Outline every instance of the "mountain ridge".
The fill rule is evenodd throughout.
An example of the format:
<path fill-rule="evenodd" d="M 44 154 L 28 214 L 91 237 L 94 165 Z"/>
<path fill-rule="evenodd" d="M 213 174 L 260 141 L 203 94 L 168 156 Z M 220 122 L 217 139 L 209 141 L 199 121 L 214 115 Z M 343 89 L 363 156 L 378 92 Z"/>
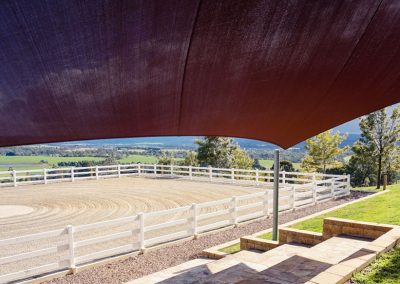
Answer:
<path fill-rule="evenodd" d="M 162 137 L 150 137 L 128 138 L 101 139 L 95 140 L 78 141 L 57 143 L 52 143 L 52 145 L 77 145 L 100 146 L 132 146 L 143 147 L 166 148 L 182 148 L 191 149 L 196 148 L 195 140 L 201 138 L 201 136 L 166 136 Z M 243 138 L 233 138 L 235 142 L 239 144 L 242 148 L 249 149 L 259 149 L 272 150 L 280 147 L 271 143 L 255 140 Z M 358 134 L 349 134 L 346 140 L 340 146 L 343 147 L 349 145 L 351 146 L 361 136 Z M 305 142 L 304 141 L 292 147 L 293 148 L 304 149 Z"/>

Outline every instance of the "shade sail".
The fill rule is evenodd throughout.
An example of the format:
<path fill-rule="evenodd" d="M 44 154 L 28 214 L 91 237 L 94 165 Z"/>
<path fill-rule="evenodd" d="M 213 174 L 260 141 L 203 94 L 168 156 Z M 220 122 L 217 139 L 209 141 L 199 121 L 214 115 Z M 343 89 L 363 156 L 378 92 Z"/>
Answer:
<path fill-rule="evenodd" d="M 126 0 L 92 1 L 69 0 L 47 1 L 15 0 L 0 2 L 0 146 L 102 138 L 171 135 L 214 135 L 243 137 L 272 142 L 285 148 L 330 128 L 362 115 L 400 101 L 400 1 L 387 1 L 366 0 L 360 1 L 284 1 L 280 0 L 250 1 L 183 0 L 143 1 Z"/>

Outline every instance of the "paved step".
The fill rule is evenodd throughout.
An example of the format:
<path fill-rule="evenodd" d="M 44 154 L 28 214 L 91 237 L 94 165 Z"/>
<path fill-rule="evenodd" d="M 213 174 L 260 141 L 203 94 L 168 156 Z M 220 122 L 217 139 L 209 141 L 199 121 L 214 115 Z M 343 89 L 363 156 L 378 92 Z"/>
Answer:
<path fill-rule="evenodd" d="M 201 279 L 211 274 L 207 268 L 207 264 L 216 261 L 211 259 L 198 258 L 167 269 L 146 276 L 138 279 L 127 282 L 126 284 L 140 284 L 163 283 L 191 283 L 195 279 Z"/>
<path fill-rule="evenodd" d="M 309 265 L 297 257 L 296 254 L 308 251 L 310 247 L 297 244 L 286 244 L 266 252 L 260 253 L 249 251 L 242 251 L 236 254 L 224 258 L 207 265 L 213 274 L 202 279 L 196 283 L 292 283 L 298 279 L 297 275 L 286 271 L 294 267 L 301 265 Z M 309 266 L 311 271 L 315 271 L 315 265 Z M 328 268 L 324 266 L 324 269 Z"/>
<path fill-rule="evenodd" d="M 300 253 L 305 252 L 309 249 L 309 246 L 298 244 L 292 243 L 294 244 L 285 244 L 264 253 L 259 257 L 257 263 L 258 263 L 271 267 L 295 255 Z"/>
<path fill-rule="evenodd" d="M 323 242 L 312 247 L 308 250 L 298 254 L 300 256 L 304 257 L 318 261 L 327 263 L 332 264 L 336 264 L 340 262 L 351 255 L 367 245 L 371 240 L 367 239 L 347 236 L 337 236 L 329 239 Z"/>
<path fill-rule="evenodd" d="M 218 260 L 195 260 L 154 274 L 128 283 L 159 283 L 168 284 L 183 283 L 187 284 L 192 283 L 201 283 L 205 284 L 212 283 L 219 284 L 242 283 L 240 284 L 251 283 L 283 284 L 292 283 L 306 283 L 320 273 L 325 271 L 333 265 L 339 263 L 364 247 L 370 242 L 370 240 L 345 236 L 336 236 L 312 247 L 296 244 L 286 244 L 266 252 L 252 251 L 242 251 Z"/>

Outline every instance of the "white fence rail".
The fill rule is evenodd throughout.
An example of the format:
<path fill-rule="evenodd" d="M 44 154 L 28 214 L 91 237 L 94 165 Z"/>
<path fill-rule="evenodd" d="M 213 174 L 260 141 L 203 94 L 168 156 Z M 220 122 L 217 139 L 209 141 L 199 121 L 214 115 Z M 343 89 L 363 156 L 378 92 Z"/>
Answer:
<path fill-rule="evenodd" d="M 147 248 L 168 242 L 198 235 L 198 234 L 229 226 L 233 226 L 249 220 L 267 216 L 272 213 L 272 190 L 264 188 L 255 193 L 218 200 L 160 211 L 142 213 L 132 216 L 90 224 L 75 226 L 68 226 L 64 229 L 7 239 L 0 241 L 0 251 L 6 246 L 27 243 L 48 238 L 64 237 L 55 245 L 50 242 L 48 247 L 0 257 L 0 266 L 24 260 L 41 257 L 48 255 L 53 256 L 37 266 L 26 267 L 22 270 L 0 274 L 0 283 L 4 283 L 28 278 L 43 274 L 66 269 L 74 271 L 76 267 L 86 263 L 93 262 L 112 256 L 143 250 Z M 271 171 L 224 169 L 136 164 L 128 165 L 46 170 L 35 180 L 23 181 L 24 183 L 41 182 L 50 182 L 63 179 L 67 176 L 72 181 L 81 178 L 101 178 L 113 176 L 132 175 L 163 175 L 168 174 L 185 176 L 189 178 L 204 178 L 222 181 L 236 182 L 269 183 L 273 178 Z M 280 191 L 279 210 L 284 211 L 311 205 L 349 194 L 349 176 L 342 176 L 300 173 L 282 173 L 280 177 Z M 13 184 L 21 184 L 19 172 L 12 171 Z M 104 233 L 105 228 L 116 227 L 112 232 Z M 89 236 L 85 235 L 82 239 L 81 232 L 95 232 Z"/>
<path fill-rule="evenodd" d="M 81 167 L 61 168 L 47 169 L 0 171 L 0 187 L 14 186 L 32 184 L 45 184 L 54 182 L 67 181 L 73 182 L 77 180 L 93 179 L 112 178 L 124 176 L 157 176 L 166 175 L 177 176 L 193 179 L 201 179 L 214 180 L 236 183 L 247 183 L 251 182 L 257 185 L 261 183 L 273 183 L 273 171 L 267 170 L 222 169 L 224 168 L 201 167 L 170 165 L 144 164 L 125 164 L 123 165 L 109 165 L 103 166 Z M 336 181 L 338 186 L 342 183 L 349 188 L 349 176 L 344 176 L 313 173 L 291 172 L 280 171 L 280 183 L 299 184 L 306 184 L 312 182 L 317 182 L 325 180 L 329 178 L 342 178 Z"/>

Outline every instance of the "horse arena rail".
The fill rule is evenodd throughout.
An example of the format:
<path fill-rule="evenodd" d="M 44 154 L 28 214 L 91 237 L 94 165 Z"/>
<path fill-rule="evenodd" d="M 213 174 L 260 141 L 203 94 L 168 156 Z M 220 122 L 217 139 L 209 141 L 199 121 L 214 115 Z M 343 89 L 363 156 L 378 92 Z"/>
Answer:
<path fill-rule="evenodd" d="M 0 240 L 0 248 L 20 244 L 28 246 L 30 242 L 43 242 L 38 248 L 20 253 L 0 257 L 0 265 L 12 264 L 15 272 L 0 272 L 0 284 L 39 276 L 45 274 L 61 271 L 70 271 L 74 273 L 77 267 L 113 256 L 135 252 L 142 252 L 147 248 L 189 237 L 195 237 L 199 234 L 230 226 L 234 226 L 242 222 L 269 216 L 272 212 L 272 189 L 262 189 L 255 193 L 170 209 L 143 213 L 117 219 L 76 226 L 68 226 L 62 229 Z M 95 179 L 128 176 L 171 176 L 205 181 L 251 184 L 272 186 L 274 171 L 260 170 L 226 169 L 218 168 L 169 165 L 131 164 L 105 166 L 18 171 L 0 172 L 0 185 L 15 186 L 26 184 L 45 183 L 86 179 Z M 281 212 L 311 205 L 350 194 L 350 175 L 333 175 L 313 173 L 289 172 L 282 171 L 279 176 L 280 185 L 279 210 Z M 29 265 L 29 259 L 43 257 L 42 265 Z M 107 229 L 113 227 L 113 231 L 107 233 Z M 91 234 L 82 235 L 83 232 Z M 50 240 L 56 240 L 53 244 Z"/>

